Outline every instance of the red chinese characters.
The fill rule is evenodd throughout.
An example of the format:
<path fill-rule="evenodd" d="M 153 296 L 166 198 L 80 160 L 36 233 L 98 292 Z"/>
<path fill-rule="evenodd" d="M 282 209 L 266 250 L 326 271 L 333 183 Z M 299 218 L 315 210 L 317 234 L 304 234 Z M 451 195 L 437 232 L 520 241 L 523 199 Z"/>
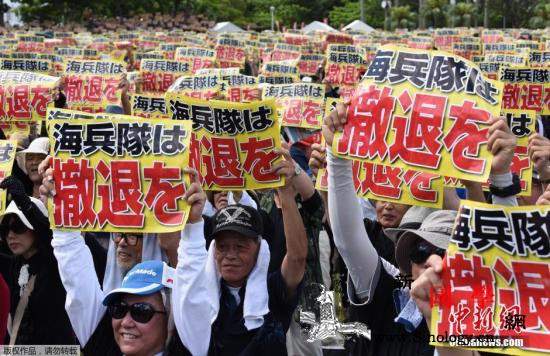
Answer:
<path fill-rule="evenodd" d="M 461 252 L 445 259 L 442 279 L 444 284 L 448 286 L 449 299 L 450 303 L 446 307 L 442 308 L 442 314 L 438 326 L 438 332 L 442 333 L 446 331 L 455 334 L 479 334 L 479 330 L 474 327 L 483 323 L 487 324 L 484 318 L 487 317 L 488 310 L 494 310 L 494 302 L 491 297 L 495 292 L 495 282 L 491 267 L 484 265 L 482 256 L 474 256 L 470 259 L 466 258 Z M 483 332 L 492 335 L 496 331 L 488 329 Z M 452 280 L 449 276 L 453 276 Z"/>
<path fill-rule="evenodd" d="M 541 84 L 532 84 L 504 83 L 502 109 L 509 109 L 535 110 L 539 112 L 543 111 L 550 103 L 550 88 L 546 88 Z"/>
<path fill-rule="evenodd" d="M 389 132 L 392 114 L 395 103 L 395 99 L 391 94 L 391 88 L 385 87 L 381 90 L 372 86 L 365 92 L 353 99 L 348 110 L 348 122 L 345 126 L 342 136 L 338 141 L 337 150 L 341 155 L 346 153 L 353 157 L 373 159 L 376 158 L 383 160 L 389 151 L 386 142 L 386 137 Z"/>
<path fill-rule="evenodd" d="M 255 137 L 249 137 L 239 142 L 235 137 L 203 136 L 199 140 L 194 132 L 191 139 L 190 165 L 200 172 L 200 179 L 204 186 L 211 188 L 238 188 L 245 187 L 247 179 L 253 180 L 259 183 L 279 182 L 280 177 L 269 172 L 275 161 L 279 156 L 273 152 L 275 142 L 272 138 L 264 139 L 259 139 Z"/>
<path fill-rule="evenodd" d="M 99 76 L 93 75 L 89 76 L 71 75 L 65 76 L 65 91 L 69 108 L 73 109 L 92 108 L 100 106 L 105 103 L 110 104 L 117 104 L 119 99 L 116 92 L 118 88 L 119 80 L 113 77 Z"/>
<path fill-rule="evenodd" d="M 206 58 L 194 57 L 192 58 L 183 58 L 183 60 L 189 60 L 191 63 L 192 72 L 195 73 L 199 70 L 202 69 L 209 68 L 213 68 L 214 64 L 212 60 Z"/>
<path fill-rule="evenodd" d="M 260 93 L 259 89 L 255 88 L 251 88 L 243 87 L 245 88 L 237 87 L 233 87 L 228 90 L 229 95 L 228 100 L 232 102 L 249 102 L 261 99 L 260 98 Z"/>
<path fill-rule="evenodd" d="M 174 226 L 182 223 L 186 214 L 177 207 L 185 193 L 185 187 L 181 167 L 168 167 L 162 162 L 153 162 L 151 166 L 142 167 L 137 160 L 117 160 L 106 162 L 101 159 L 94 168 L 89 159 L 76 160 L 71 158 L 65 161 L 58 159 L 53 159 L 54 177 L 56 188 L 56 194 L 54 198 L 54 221 L 56 226 L 87 229 L 93 227 L 102 227 L 107 225 L 119 228 L 131 228 L 140 229 L 144 227 L 147 215 L 146 208 L 150 210 L 155 220 L 164 226 Z M 93 202 L 98 198 L 100 202 L 99 209 Z M 149 182 L 148 187 L 143 186 L 144 182 Z"/>
<path fill-rule="evenodd" d="M 408 164 L 417 166 L 437 169 L 441 159 L 440 150 L 442 145 L 439 140 L 443 133 L 442 130 L 443 122 L 446 106 L 446 98 L 441 96 L 422 94 L 416 94 L 410 118 L 398 116 L 394 117 L 393 125 L 395 132 L 395 139 L 394 143 L 390 148 L 390 158 L 392 162 L 398 157 Z"/>
<path fill-rule="evenodd" d="M 240 48 L 232 46 L 218 45 L 216 48 L 216 58 L 220 64 L 223 62 L 244 63 L 245 55 L 244 48 Z"/>
<path fill-rule="evenodd" d="M 178 77 L 176 74 L 167 72 L 148 72 L 146 71 L 141 73 L 142 78 L 143 82 L 143 91 L 151 93 L 165 93 L 168 89 Z"/>
<path fill-rule="evenodd" d="M 57 226 L 72 227 L 82 227 L 88 224 L 94 226 L 96 219 L 96 214 L 93 209 L 95 194 L 95 174 L 94 169 L 90 165 L 90 161 L 85 159 L 78 161 L 71 159 L 64 162 L 58 159 L 53 159 L 53 166 L 54 171 L 53 178 L 55 180 L 56 194 L 54 197 L 54 219 Z"/>
<path fill-rule="evenodd" d="M 310 76 L 316 75 L 319 68 L 322 62 L 320 61 L 303 61 L 303 60 L 298 62 L 298 66 L 300 74 L 303 75 L 312 75 Z"/>
<path fill-rule="evenodd" d="M 182 199 L 185 193 L 185 186 L 183 182 L 182 169 L 175 167 L 166 167 L 163 162 L 154 162 L 152 167 L 143 169 L 143 175 L 146 180 L 150 180 L 151 184 L 144 200 L 147 207 L 153 210 L 154 214 L 158 221 L 164 225 L 180 225 L 183 221 L 185 215 L 183 211 L 179 211 L 177 202 Z"/>
<path fill-rule="evenodd" d="M 449 297 L 446 303 L 439 303 L 441 317 L 438 322 L 438 333 L 485 335 L 493 335 L 497 333 L 501 337 L 522 337 L 525 349 L 548 350 L 550 345 L 547 333 L 550 328 L 550 306 L 547 302 L 550 288 L 550 266 L 545 262 L 514 260 L 508 263 L 498 256 L 490 266 L 484 263 L 483 256 L 474 255 L 469 258 L 457 251 L 453 256 L 445 259 L 442 280 Z M 496 277 L 505 282 L 506 287 L 496 288 Z"/>
<path fill-rule="evenodd" d="M 548 292 L 550 289 L 550 266 L 546 263 L 530 261 L 512 261 L 511 267 L 499 259 L 495 264 L 494 269 L 496 273 L 506 280 L 508 285 L 515 283 L 515 289 L 503 288 L 499 289 L 498 294 L 499 303 L 508 310 L 514 307 L 518 310 L 517 314 L 521 314 L 525 315 L 525 326 L 526 330 L 522 330 L 521 333 L 535 336 L 540 327 L 550 331 L 550 306 L 547 301 L 549 296 Z M 535 337 L 525 338 L 535 344 L 538 342 Z M 509 330 L 508 333 L 512 335 L 520 330 Z M 501 320 L 501 330 L 505 330 L 503 320 Z"/>
<path fill-rule="evenodd" d="M 355 188 L 363 195 L 367 195 L 369 192 L 378 197 L 384 199 L 400 199 L 403 194 L 407 194 L 414 200 L 432 203 L 437 203 L 439 195 L 438 191 L 434 186 L 434 181 L 439 177 L 433 174 L 413 171 L 405 171 L 401 168 L 372 164 L 365 162 L 354 161 L 353 168 L 353 173 Z"/>
<path fill-rule="evenodd" d="M 40 85 L 22 84 L 14 84 L 12 85 L 4 85 L 0 86 L 0 118 L 5 119 L 27 120 L 32 119 L 34 114 L 40 118 L 45 118 L 47 105 L 53 101 L 49 88 Z"/>
<path fill-rule="evenodd" d="M 489 112 L 474 107 L 475 103 L 469 101 L 465 101 L 461 106 L 456 105 L 452 105 L 450 109 L 450 116 L 454 121 L 453 125 L 443 140 L 446 149 L 452 153 L 452 160 L 453 164 L 458 170 L 474 174 L 481 174 L 484 170 L 486 160 L 479 158 L 481 145 L 487 143 L 487 136 L 488 128 L 480 129 L 478 123 L 487 123 L 492 118 Z"/>
<path fill-rule="evenodd" d="M 283 99 L 278 99 L 277 102 L 280 107 L 285 109 L 282 116 L 284 126 L 307 127 L 319 128 L 321 126 L 322 114 L 322 101 L 316 101 L 305 98 L 287 98 Z"/>
<path fill-rule="evenodd" d="M 448 111 L 449 120 L 453 123 L 446 128 L 447 134 L 443 132 L 445 114 L 447 110 L 447 98 L 443 96 L 417 93 L 412 99 L 407 90 L 397 97 L 393 95 L 391 87 L 382 87 L 370 86 L 352 100 L 348 112 L 348 120 L 336 144 L 337 153 L 362 159 L 383 162 L 387 164 L 401 162 L 407 166 L 435 170 L 439 170 L 442 160 L 442 155 L 445 151 L 450 153 L 452 166 L 458 171 L 473 174 L 481 174 L 485 172 L 485 159 L 481 158 L 481 146 L 487 143 L 487 129 L 480 126 L 489 123 L 491 113 L 475 106 L 474 102 L 466 100 L 460 105 L 451 105 Z M 402 111 L 408 116 L 394 115 L 396 104 L 400 104 Z M 393 140 L 389 135 L 393 131 Z"/>
<path fill-rule="evenodd" d="M 261 139 L 254 137 L 249 137 L 248 140 L 239 144 L 240 150 L 246 154 L 246 158 L 243 164 L 243 169 L 253 177 L 258 182 L 268 183 L 269 182 L 276 182 L 280 180 L 279 176 L 269 172 L 270 169 L 278 156 L 273 150 L 275 142 L 274 142 L 273 138 Z"/>
<path fill-rule="evenodd" d="M 100 161 L 97 167 L 99 174 L 105 179 L 110 181 L 110 184 L 101 184 L 97 186 L 98 195 L 101 199 L 102 207 L 98 215 L 99 225 L 102 226 L 106 223 L 119 227 L 138 227 L 143 226 L 144 220 L 144 205 L 142 201 L 142 190 L 140 178 L 140 169 L 138 161 L 112 161 L 108 166 L 104 161 Z"/>
<path fill-rule="evenodd" d="M 215 137 L 209 138 L 204 135 L 200 141 L 200 146 L 204 148 L 207 153 L 201 155 L 202 164 L 206 169 L 206 173 L 203 178 L 207 187 L 211 187 L 214 185 L 221 187 L 243 187 L 245 181 L 239 160 L 239 153 L 236 140 L 230 137 Z"/>

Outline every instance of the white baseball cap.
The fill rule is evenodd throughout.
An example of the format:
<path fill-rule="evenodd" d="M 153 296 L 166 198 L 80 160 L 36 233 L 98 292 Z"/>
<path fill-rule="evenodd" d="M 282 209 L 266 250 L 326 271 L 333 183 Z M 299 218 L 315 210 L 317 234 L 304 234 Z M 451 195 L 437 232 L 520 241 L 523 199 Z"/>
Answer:
<path fill-rule="evenodd" d="M 18 207 L 15 201 L 11 201 L 4 213 L 0 218 L 0 224 L 8 214 L 14 214 L 18 216 L 25 226 L 34 231 L 34 228 L 24 214 Z M 46 208 L 43 203 L 38 198 L 30 197 L 33 204 L 38 207 L 42 214 L 46 217 L 48 217 L 48 212 Z"/>
<path fill-rule="evenodd" d="M 49 154 L 50 144 L 49 138 L 45 137 L 39 137 L 32 141 L 27 149 L 17 152 L 16 157 L 17 162 L 19 166 L 24 173 L 27 174 L 29 173 L 26 170 L 26 153 L 34 153 L 43 154 L 47 156 Z"/>

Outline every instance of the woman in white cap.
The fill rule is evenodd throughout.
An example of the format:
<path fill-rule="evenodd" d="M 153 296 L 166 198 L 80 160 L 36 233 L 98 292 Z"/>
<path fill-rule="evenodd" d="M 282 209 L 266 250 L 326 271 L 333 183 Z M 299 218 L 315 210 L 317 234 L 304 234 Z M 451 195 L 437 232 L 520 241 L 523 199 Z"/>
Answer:
<path fill-rule="evenodd" d="M 50 147 L 50 143 L 48 137 L 39 137 L 32 141 L 28 148 L 17 153 L 16 156 L 16 160 L 19 167 L 29 178 L 32 183 L 32 196 L 36 198 L 40 198 L 39 188 L 42 182 L 42 177 L 38 172 L 38 168 L 40 164 L 48 155 Z"/>
<path fill-rule="evenodd" d="M 4 277 L 10 289 L 10 313 L 11 321 L 8 325 L 9 344 L 16 345 L 50 345 L 54 344 L 67 345 L 76 343 L 69 320 L 64 307 L 66 294 L 60 279 L 55 258 L 51 246 L 52 232 L 49 227 L 48 214 L 46 208 L 40 200 L 28 197 L 21 182 L 11 175 L 0 183 L 0 188 L 5 189 L 11 194 L 13 200 L 9 205 L 1 218 L 0 232 L 3 242 L 7 244 L 12 256 L 2 256 L 2 264 L 9 267 L 3 271 Z"/>

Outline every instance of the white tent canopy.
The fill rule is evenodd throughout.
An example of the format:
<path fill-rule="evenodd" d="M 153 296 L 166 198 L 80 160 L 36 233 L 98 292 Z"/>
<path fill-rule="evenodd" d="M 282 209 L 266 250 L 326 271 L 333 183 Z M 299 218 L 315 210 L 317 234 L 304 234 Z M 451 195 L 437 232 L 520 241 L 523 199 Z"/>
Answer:
<path fill-rule="evenodd" d="M 303 32 L 307 34 L 312 33 L 317 31 L 330 32 L 338 32 L 337 30 L 326 24 L 322 22 L 318 21 L 313 21 L 313 22 L 309 24 L 302 29 Z"/>
<path fill-rule="evenodd" d="M 215 25 L 212 29 L 212 31 L 220 33 L 223 32 L 244 32 L 242 31 L 244 30 L 230 22 L 220 22 Z"/>
<path fill-rule="evenodd" d="M 350 31 L 348 30 L 356 31 L 367 32 L 371 32 L 375 31 L 375 29 L 360 20 L 355 20 L 343 28 L 344 31 Z"/>

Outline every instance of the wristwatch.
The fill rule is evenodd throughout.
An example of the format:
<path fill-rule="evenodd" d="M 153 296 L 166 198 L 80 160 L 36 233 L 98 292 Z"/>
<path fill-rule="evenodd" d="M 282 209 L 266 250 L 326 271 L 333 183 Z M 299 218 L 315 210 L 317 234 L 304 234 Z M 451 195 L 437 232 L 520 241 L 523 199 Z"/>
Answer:
<path fill-rule="evenodd" d="M 512 179 L 512 185 L 505 187 L 497 187 L 491 184 L 489 188 L 490 188 L 491 195 L 492 194 L 499 197 L 506 197 L 516 195 L 520 193 L 521 191 L 521 186 L 519 176 L 515 174 L 513 174 Z"/>

